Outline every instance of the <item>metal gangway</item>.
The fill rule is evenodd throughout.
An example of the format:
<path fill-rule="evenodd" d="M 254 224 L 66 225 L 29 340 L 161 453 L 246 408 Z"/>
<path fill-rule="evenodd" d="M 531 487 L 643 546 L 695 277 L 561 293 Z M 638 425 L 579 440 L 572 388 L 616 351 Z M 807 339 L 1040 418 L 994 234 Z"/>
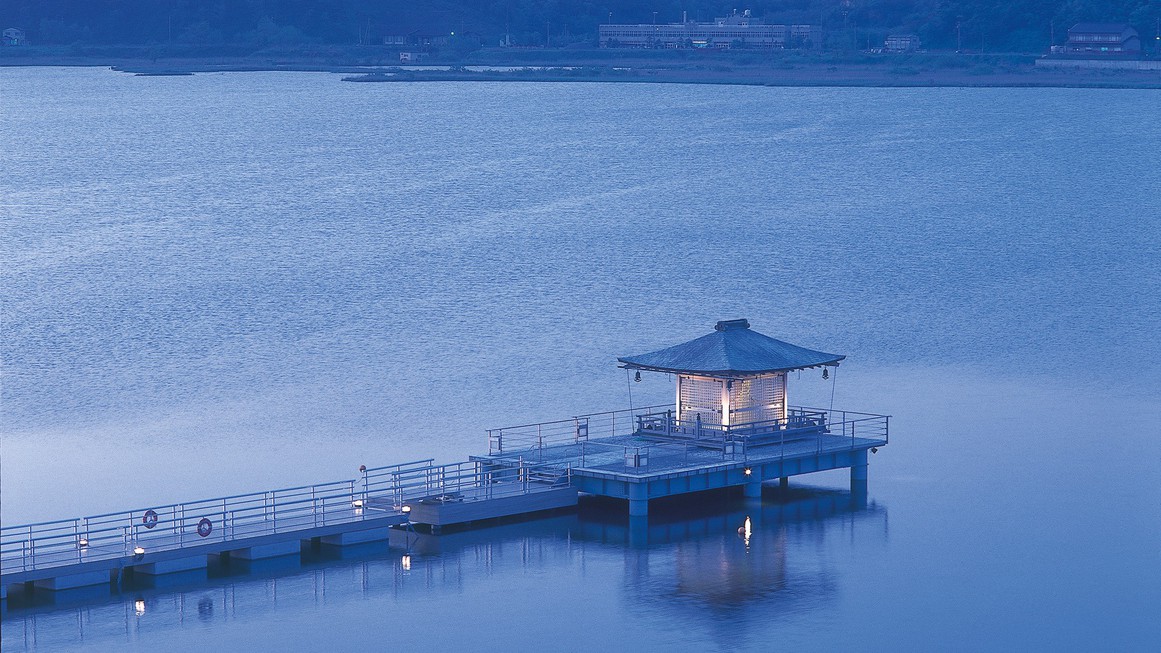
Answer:
<path fill-rule="evenodd" d="M 360 477 L 355 479 L 148 507 L 76 518 L 0 527 L 0 585 L 54 577 L 54 572 L 75 573 L 87 570 L 131 567 L 134 563 L 155 559 L 159 553 L 173 559 L 188 550 L 191 554 L 214 553 L 243 549 L 256 542 L 289 541 L 367 529 L 406 521 L 409 504 L 427 500 L 484 499 L 523 494 L 568 486 L 568 475 L 529 463 L 503 469 L 490 469 L 474 461 L 437 465 L 432 458 L 372 468 L 360 467 Z"/>

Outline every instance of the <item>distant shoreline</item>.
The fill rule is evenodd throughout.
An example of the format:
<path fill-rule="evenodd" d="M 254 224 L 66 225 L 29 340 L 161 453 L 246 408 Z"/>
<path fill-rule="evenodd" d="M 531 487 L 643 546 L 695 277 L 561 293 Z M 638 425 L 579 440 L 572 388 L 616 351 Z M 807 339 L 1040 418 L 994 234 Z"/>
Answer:
<path fill-rule="evenodd" d="M 1003 71 L 992 73 L 951 73 L 944 71 L 873 71 L 817 66 L 799 68 L 789 71 L 695 71 L 652 69 L 625 71 L 596 71 L 564 72 L 552 69 L 503 72 L 430 71 L 369 72 L 343 77 L 344 81 L 367 83 L 447 82 L 578 82 L 697 84 L 739 85 L 779 87 L 856 87 L 901 88 L 943 87 L 960 88 L 1089 88 L 1161 89 L 1161 73 L 1150 74 L 1101 71 Z"/>
<path fill-rule="evenodd" d="M 63 52 L 27 52 L 15 57 L 10 51 L 0 56 L 0 67 L 109 67 L 129 74 L 161 76 L 224 72 L 319 72 L 347 74 L 346 80 L 360 82 L 585 82 L 707 84 L 796 87 L 967 87 L 1161 89 L 1161 71 L 1035 67 L 1033 55 L 957 55 L 945 53 L 898 56 L 778 53 L 743 51 L 704 54 L 640 51 L 482 51 L 457 62 L 429 60 L 421 67 L 402 67 L 381 51 L 372 56 L 356 56 L 348 51 L 261 53 L 244 56 L 198 56 L 176 57 L 148 56 L 142 52 L 117 50 L 104 55 Z"/>

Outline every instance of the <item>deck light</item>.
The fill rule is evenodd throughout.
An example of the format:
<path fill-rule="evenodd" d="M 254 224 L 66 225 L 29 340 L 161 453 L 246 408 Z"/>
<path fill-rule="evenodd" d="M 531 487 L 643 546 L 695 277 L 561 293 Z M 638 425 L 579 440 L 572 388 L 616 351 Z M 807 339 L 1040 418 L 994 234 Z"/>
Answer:
<path fill-rule="evenodd" d="M 135 608 L 135 612 L 137 616 L 142 616 L 146 613 L 146 608 L 145 603 L 143 599 L 137 599 L 134 604 Z"/>
<path fill-rule="evenodd" d="M 82 548 L 86 547 L 90 544 L 87 538 L 80 538 L 78 541 L 78 546 Z"/>
<path fill-rule="evenodd" d="M 636 371 L 635 373 L 634 380 L 636 382 L 640 382 L 641 380 L 641 376 L 640 371 Z"/>
<path fill-rule="evenodd" d="M 145 549 L 144 548 L 140 546 L 136 546 L 133 550 L 134 555 L 139 557 L 144 555 L 145 551 Z"/>
<path fill-rule="evenodd" d="M 405 514 L 407 514 L 411 512 L 411 507 L 408 505 L 403 505 L 401 509 L 401 511 Z"/>
<path fill-rule="evenodd" d="M 829 378 L 829 374 L 828 370 L 825 366 L 822 374 L 822 378 L 825 380 Z"/>
<path fill-rule="evenodd" d="M 872 447 L 871 450 L 872 454 L 877 454 L 878 450 L 877 447 Z"/>
<path fill-rule="evenodd" d="M 750 476 L 752 473 L 752 469 L 750 468 L 746 468 L 744 469 L 744 473 L 746 476 Z"/>
<path fill-rule="evenodd" d="M 360 509 L 364 507 L 364 501 L 361 499 L 357 499 L 353 501 L 353 507 L 357 509 Z"/>

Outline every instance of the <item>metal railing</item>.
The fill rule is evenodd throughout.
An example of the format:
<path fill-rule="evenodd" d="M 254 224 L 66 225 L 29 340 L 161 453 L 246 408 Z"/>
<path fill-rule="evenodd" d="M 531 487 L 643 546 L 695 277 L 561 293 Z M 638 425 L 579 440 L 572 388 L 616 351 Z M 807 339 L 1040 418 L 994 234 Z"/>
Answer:
<path fill-rule="evenodd" d="M 752 456 L 763 459 L 781 459 L 806 453 L 820 453 L 888 444 L 889 416 L 866 413 L 805 407 L 790 408 L 787 420 L 767 420 L 727 426 L 702 423 L 698 420 L 677 420 L 671 411 L 658 412 L 656 407 L 596 415 L 617 416 L 617 429 L 587 430 L 591 437 L 576 437 L 565 428 L 585 418 L 489 430 L 490 455 L 507 458 L 516 446 L 521 459 L 552 460 L 551 465 L 601 470 L 630 469 L 655 470 L 722 460 L 748 461 Z M 613 434 L 641 436 L 635 441 L 607 440 Z M 632 429 L 625 430 L 622 425 L 630 415 L 633 419 Z"/>
<path fill-rule="evenodd" d="M 142 553 L 174 550 L 198 544 L 220 542 L 363 519 L 363 513 L 355 507 L 360 494 L 356 481 L 349 480 L 193 501 L 76 518 L 0 528 L 0 574 L 138 555 Z"/>
<path fill-rule="evenodd" d="M 667 405 L 657 405 L 633 409 L 627 409 L 576 416 L 568 419 L 487 430 L 489 443 L 489 455 L 539 450 L 547 446 L 578 443 L 593 438 L 604 438 L 620 435 L 633 435 L 636 430 L 638 417 L 665 407 Z"/>
<path fill-rule="evenodd" d="M 742 439 L 755 440 L 787 431 L 806 434 L 820 430 L 825 432 L 827 428 L 827 411 L 814 409 L 790 408 L 786 419 L 762 420 L 729 425 L 702 422 L 700 414 L 693 419 L 678 419 L 671 410 L 638 416 L 637 434 L 648 436 L 699 441 L 725 441 Z"/>
<path fill-rule="evenodd" d="M 406 504 L 422 501 L 450 502 L 487 499 L 524 494 L 542 490 L 566 487 L 571 483 L 570 469 L 518 460 L 516 465 L 494 466 L 478 461 L 424 466 L 416 465 L 366 470 L 367 506 L 373 509 L 382 502 L 392 510 L 401 511 Z"/>

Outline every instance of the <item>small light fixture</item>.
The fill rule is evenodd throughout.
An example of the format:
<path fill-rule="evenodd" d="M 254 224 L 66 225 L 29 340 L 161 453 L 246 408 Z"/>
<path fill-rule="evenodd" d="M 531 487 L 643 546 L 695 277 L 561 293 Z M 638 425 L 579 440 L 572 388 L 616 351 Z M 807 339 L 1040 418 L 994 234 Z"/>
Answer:
<path fill-rule="evenodd" d="M 640 371 L 636 371 L 635 373 L 634 380 L 636 382 L 640 382 L 641 380 L 641 376 Z"/>
<path fill-rule="evenodd" d="M 747 477 L 748 476 L 752 475 L 752 469 L 747 467 L 747 468 L 744 469 L 744 473 Z"/>
<path fill-rule="evenodd" d="M 353 507 L 357 509 L 360 509 L 364 507 L 364 501 L 361 499 L 357 499 L 353 501 Z"/>
<path fill-rule="evenodd" d="M 144 548 L 140 546 L 136 546 L 133 550 L 134 555 L 139 557 L 144 555 L 145 551 L 145 549 Z"/>
<path fill-rule="evenodd" d="M 822 375 L 822 378 L 825 380 L 829 378 L 829 373 L 828 368 L 824 367 Z"/>
<path fill-rule="evenodd" d="M 403 505 L 401 509 L 401 511 L 405 514 L 407 514 L 411 512 L 411 507 L 408 505 Z"/>
<path fill-rule="evenodd" d="M 872 447 L 871 450 L 872 454 L 877 454 L 878 450 L 877 447 Z"/>
<path fill-rule="evenodd" d="M 145 603 L 143 599 L 137 599 L 134 604 L 136 616 L 142 616 L 146 613 L 146 608 Z"/>
<path fill-rule="evenodd" d="M 359 468 L 360 473 L 365 473 L 367 469 L 365 465 L 360 465 Z"/>
<path fill-rule="evenodd" d="M 410 571 L 411 567 L 411 556 L 408 554 L 404 554 L 401 559 L 401 566 L 404 571 Z"/>
<path fill-rule="evenodd" d="M 86 538 L 80 538 L 78 541 L 78 546 L 82 548 L 88 547 L 89 543 L 88 539 Z"/>

